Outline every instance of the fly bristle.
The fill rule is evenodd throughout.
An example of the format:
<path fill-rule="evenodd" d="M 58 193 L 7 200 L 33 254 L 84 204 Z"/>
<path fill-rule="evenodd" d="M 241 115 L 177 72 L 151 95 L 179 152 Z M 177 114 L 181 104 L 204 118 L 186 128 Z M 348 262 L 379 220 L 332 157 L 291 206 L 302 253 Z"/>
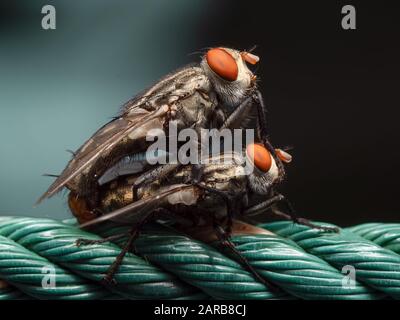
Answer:
<path fill-rule="evenodd" d="M 44 174 L 41 176 L 52 177 L 57 178 L 61 175 L 51 174 L 46 174 L 48 173 Z"/>
<path fill-rule="evenodd" d="M 76 152 L 72 151 L 74 150 L 67 149 L 66 151 L 71 154 L 72 154 L 73 158 L 74 157 L 76 156 Z"/>

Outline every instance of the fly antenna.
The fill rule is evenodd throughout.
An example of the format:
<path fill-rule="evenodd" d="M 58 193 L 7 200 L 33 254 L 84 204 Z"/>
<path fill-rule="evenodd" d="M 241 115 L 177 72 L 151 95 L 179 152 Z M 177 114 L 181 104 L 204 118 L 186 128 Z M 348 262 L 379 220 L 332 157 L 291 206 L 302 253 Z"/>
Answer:
<path fill-rule="evenodd" d="M 251 53 L 259 46 L 257 45 L 253 45 L 250 49 L 246 50 L 246 52 Z"/>
<path fill-rule="evenodd" d="M 285 151 L 290 151 L 294 149 L 294 146 L 290 145 L 288 146 L 282 147 L 282 150 Z"/>

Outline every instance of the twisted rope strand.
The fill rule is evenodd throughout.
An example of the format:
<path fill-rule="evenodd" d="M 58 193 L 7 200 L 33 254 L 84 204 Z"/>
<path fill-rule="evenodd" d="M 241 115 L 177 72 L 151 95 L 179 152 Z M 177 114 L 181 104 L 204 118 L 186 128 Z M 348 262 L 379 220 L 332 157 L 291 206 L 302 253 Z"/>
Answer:
<path fill-rule="evenodd" d="M 164 226 L 154 225 L 147 227 L 135 243 L 134 252 L 127 255 L 116 275 L 117 286 L 104 286 L 101 281 L 111 263 L 120 252 L 124 239 L 119 239 L 115 244 L 105 243 L 77 247 L 76 242 L 77 238 L 96 239 L 129 231 L 127 226 L 104 225 L 95 230 L 95 234 L 86 232 L 76 227 L 73 220 L 64 223 L 49 219 L 13 217 L 0 217 L 0 299 L 196 299 L 212 298 L 221 299 L 375 299 L 400 298 L 400 224 L 365 224 L 344 229 L 338 234 L 332 234 L 287 222 L 275 222 L 261 225 L 276 234 L 258 234 L 234 235 L 232 239 L 236 247 L 262 277 L 276 285 L 281 290 L 271 291 L 259 282 L 216 242 L 206 244 Z M 57 285 L 53 288 L 42 287 L 43 267 L 55 269 Z M 346 278 L 342 271 L 343 266 L 353 266 L 357 276 L 351 287 L 344 286 Z"/>
<path fill-rule="evenodd" d="M 230 259 L 205 243 L 200 242 L 161 226 L 147 228 L 135 242 L 135 251 L 146 258 L 149 261 L 174 274 L 183 280 L 197 287 L 214 298 L 221 299 L 286 299 L 291 298 L 283 292 L 272 292 L 262 284 L 257 282 L 251 274 L 247 271 L 238 263 Z M 107 237 L 114 234 L 125 233 L 130 229 L 126 227 L 109 224 L 96 229 L 96 232 L 102 236 Z M 121 247 L 127 239 L 123 238 L 116 241 Z"/>
<path fill-rule="evenodd" d="M 320 257 L 339 270 L 345 267 L 353 268 L 356 273 L 356 279 L 368 286 L 385 293 L 393 298 L 400 299 L 400 256 L 392 251 L 386 249 L 347 230 L 343 229 L 338 234 L 328 233 L 323 233 L 318 230 L 299 225 L 296 225 L 291 222 L 284 221 L 264 224 L 262 226 L 267 229 L 276 233 L 281 236 L 286 237 L 294 241 L 306 251 L 313 255 Z M 334 226 L 326 223 L 321 223 L 322 226 Z"/>
<path fill-rule="evenodd" d="M 277 236 L 259 235 L 250 236 L 237 236 L 232 239 L 238 249 L 256 269 L 258 273 L 292 295 L 302 299 L 380 299 L 383 295 L 357 281 L 356 281 L 352 290 L 348 290 L 343 284 L 344 275 L 330 265 L 325 261 L 316 256 L 309 254 L 291 241 Z"/>
<path fill-rule="evenodd" d="M 367 223 L 345 229 L 375 243 L 376 244 L 384 248 L 392 251 L 400 255 L 400 224 L 390 223 Z"/>
<path fill-rule="evenodd" d="M 99 286 L 92 284 L 78 276 L 75 275 L 66 270 L 61 268 L 35 253 L 30 251 L 6 237 L 0 236 L 0 270 L 1 278 L 12 284 L 22 292 L 37 299 L 100 299 L 110 295 Z M 56 286 L 52 287 L 42 285 L 42 281 L 46 275 L 42 270 L 53 270 L 57 276 Z M 15 294 L 15 290 L 8 289 L 4 294 L 9 295 Z"/>
<path fill-rule="evenodd" d="M 5 236 L 31 251 L 86 279 L 99 283 L 101 282 L 109 267 L 121 251 L 119 247 L 109 243 L 78 247 L 75 242 L 80 238 L 95 240 L 101 238 L 96 235 L 86 232 L 73 226 L 49 219 L 22 218 L 16 217 L 11 219 L 7 218 L 0 218 L 0 235 Z M 174 276 L 150 264 L 142 258 L 128 253 L 115 276 L 117 284 L 109 286 L 109 290 L 128 299 L 169 299 L 198 297 L 199 291 L 195 288 L 183 282 Z"/>

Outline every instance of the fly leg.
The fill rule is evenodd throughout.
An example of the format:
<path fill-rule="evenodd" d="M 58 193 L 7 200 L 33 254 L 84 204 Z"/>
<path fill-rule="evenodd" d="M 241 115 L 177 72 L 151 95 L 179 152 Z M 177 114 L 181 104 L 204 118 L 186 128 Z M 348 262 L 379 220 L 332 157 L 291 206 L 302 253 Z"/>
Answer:
<path fill-rule="evenodd" d="M 110 236 L 103 239 L 94 240 L 90 239 L 80 239 L 82 238 L 76 240 L 76 245 L 79 246 L 99 244 L 107 242 L 111 242 L 127 236 L 128 234 L 128 240 L 121 251 L 107 271 L 102 281 L 106 284 L 116 284 L 116 283 L 113 277 L 117 271 L 122 262 L 125 255 L 132 247 L 134 240 L 138 237 L 138 232 L 139 226 L 134 226 L 129 233 L 123 233 Z"/>
<path fill-rule="evenodd" d="M 274 215 L 284 218 L 284 219 L 293 221 L 295 223 L 302 225 L 307 226 L 314 229 L 318 229 L 322 231 L 338 233 L 340 231 L 339 228 L 335 227 L 320 226 L 313 223 L 309 220 L 298 216 L 290 202 L 289 202 L 284 196 L 282 201 L 286 204 L 286 205 L 288 209 L 289 213 L 285 213 L 279 210 L 276 206 L 272 206 L 271 210 Z"/>
<path fill-rule="evenodd" d="M 265 143 L 267 142 L 269 144 L 267 137 L 267 121 L 266 119 L 267 109 L 264 102 L 261 92 L 257 90 L 253 96 L 253 98 L 257 106 L 258 118 L 258 127 L 262 142 Z"/>
<path fill-rule="evenodd" d="M 328 232 L 339 232 L 339 229 L 335 227 L 329 227 L 319 226 L 313 223 L 309 220 L 305 218 L 299 217 L 290 202 L 283 195 L 278 193 L 266 200 L 258 204 L 248 208 L 244 210 L 243 215 L 253 215 L 264 212 L 270 209 L 273 214 L 282 218 L 286 220 L 290 220 L 298 224 L 304 225 L 315 229 L 319 229 Z M 284 202 L 288 210 L 288 213 L 285 213 L 279 210 L 275 205 L 280 202 Z"/>
<path fill-rule="evenodd" d="M 243 120 L 244 116 L 249 114 L 250 110 L 249 110 L 252 106 L 251 102 L 255 101 L 253 96 L 249 96 L 242 102 L 235 109 L 229 116 L 225 121 L 221 127 L 219 128 L 220 130 L 225 129 L 232 129 L 241 127 Z"/>
<path fill-rule="evenodd" d="M 192 167 L 192 183 L 196 185 L 200 183 L 201 182 L 204 170 L 204 166 L 200 164 L 193 164 Z"/>
<path fill-rule="evenodd" d="M 106 284 L 111 285 L 115 285 L 116 283 L 114 276 L 117 271 L 122 263 L 125 256 L 131 249 L 133 245 L 134 240 L 136 239 L 139 233 L 137 228 L 133 227 L 129 233 L 129 237 L 123 248 L 114 261 L 108 269 L 102 281 Z"/>
<path fill-rule="evenodd" d="M 267 116 L 266 118 L 267 110 L 261 92 L 257 89 L 252 95 L 247 98 L 237 107 L 235 109 L 224 123 L 220 129 L 229 128 L 237 128 L 241 126 L 243 122 L 243 118 L 248 115 L 251 110 L 250 109 L 255 103 L 257 110 L 257 135 L 260 140 L 272 155 L 277 159 L 276 153 L 274 148 L 270 142 L 268 138 L 267 123 Z M 284 169 L 283 165 L 280 160 L 276 162 L 282 179 L 284 174 Z"/>
<path fill-rule="evenodd" d="M 194 185 L 210 193 L 214 194 L 218 196 L 225 202 L 227 210 L 228 222 L 229 224 L 229 219 L 232 220 L 234 215 L 235 205 L 237 201 L 242 195 L 242 193 L 238 193 L 236 196 L 232 196 L 226 193 L 217 189 L 212 188 L 202 183 L 198 182 L 197 181 Z"/>
<path fill-rule="evenodd" d="M 270 209 L 271 209 L 272 206 L 278 202 L 283 201 L 284 197 L 283 195 L 279 194 L 275 195 L 268 199 L 256 205 L 247 208 L 243 211 L 242 215 L 247 216 L 255 215 L 266 211 Z"/>
<path fill-rule="evenodd" d="M 266 121 L 266 115 L 267 111 L 261 94 L 258 90 L 250 96 L 245 99 L 229 116 L 220 129 L 229 128 L 231 129 L 240 127 L 243 121 L 244 116 L 246 116 L 250 111 L 250 109 L 255 103 L 257 107 L 257 126 L 259 137 L 263 143 L 269 146 L 273 149 L 271 145 L 268 140 L 267 134 Z"/>
<path fill-rule="evenodd" d="M 275 292 L 279 289 L 273 284 L 262 278 L 249 262 L 246 257 L 243 256 L 232 241 L 230 237 L 230 231 L 229 233 L 222 227 L 220 223 L 219 224 L 215 218 L 214 223 L 214 227 L 215 233 L 221 244 L 225 248 L 232 252 L 231 253 L 238 258 L 240 262 L 257 280 L 263 284 L 272 291 Z"/>
<path fill-rule="evenodd" d="M 237 249 L 234 244 L 231 240 L 230 236 L 232 231 L 233 219 L 236 208 L 237 212 L 236 200 L 240 198 L 244 194 L 238 193 L 237 197 L 229 195 L 217 189 L 214 189 L 200 183 L 195 184 L 200 188 L 209 192 L 215 194 L 219 196 L 225 201 L 227 209 L 227 219 L 225 224 L 225 228 L 222 227 L 222 223 L 218 222 L 216 218 L 214 218 L 214 224 L 213 224 L 216 235 L 220 242 L 223 246 L 231 251 L 239 260 L 242 264 L 256 279 L 262 283 L 272 291 L 276 291 L 278 289 L 274 285 L 268 282 L 258 274 L 248 261 Z"/>
<path fill-rule="evenodd" d="M 135 226 L 127 233 L 122 233 L 110 236 L 106 238 L 97 240 L 87 239 L 80 239 L 76 240 L 76 245 L 78 246 L 100 244 L 106 242 L 111 242 L 122 238 L 128 236 L 128 240 L 125 244 L 121 251 L 115 259 L 114 261 L 108 269 L 105 276 L 102 280 L 105 284 L 110 285 L 110 284 L 115 285 L 116 281 L 114 280 L 114 276 L 122 262 L 127 252 L 131 250 L 133 243 L 139 234 L 139 226 Z"/>
<path fill-rule="evenodd" d="M 108 269 L 103 279 L 104 284 L 115 285 L 116 283 L 114 276 L 118 270 L 123 261 L 124 258 L 127 253 L 132 250 L 134 242 L 138 237 L 142 228 L 149 220 L 153 218 L 153 214 L 150 214 L 141 221 L 131 228 L 128 239 L 121 251 Z"/>
<path fill-rule="evenodd" d="M 112 242 L 121 238 L 125 237 L 128 234 L 126 233 L 120 233 L 122 234 L 118 234 L 107 237 L 106 238 L 93 240 L 94 239 L 88 239 L 80 238 L 76 240 L 76 245 L 79 246 L 91 245 L 104 243 L 107 242 Z"/>
<path fill-rule="evenodd" d="M 253 99 L 256 104 L 258 113 L 257 121 L 257 125 L 258 133 L 260 137 L 261 141 L 268 150 L 273 155 L 276 160 L 277 156 L 274 148 L 268 139 L 266 113 L 267 115 L 267 110 L 261 93 L 258 89 L 253 96 Z M 282 179 L 284 175 L 284 169 L 283 165 L 281 161 L 276 161 L 276 164 L 280 173 Z"/>

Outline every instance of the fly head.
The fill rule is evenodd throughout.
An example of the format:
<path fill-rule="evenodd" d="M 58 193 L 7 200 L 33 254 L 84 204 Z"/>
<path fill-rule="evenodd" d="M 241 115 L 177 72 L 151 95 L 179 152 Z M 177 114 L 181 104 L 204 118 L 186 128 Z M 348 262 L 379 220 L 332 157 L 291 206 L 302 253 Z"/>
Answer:
<path fill-rule="evenodd" d="M 208 77 L 221 102 L 228 107 L 235 108 L 256 89 L 256 76 L 251 72 L 246 63 L 254 64 L 258 62 L 259 58 L 251 53 L 243 51 L 241 52 L 234 49 L 218 47 L 209 50 L 202 59 L 201 66 L 205 73 Z"/>

